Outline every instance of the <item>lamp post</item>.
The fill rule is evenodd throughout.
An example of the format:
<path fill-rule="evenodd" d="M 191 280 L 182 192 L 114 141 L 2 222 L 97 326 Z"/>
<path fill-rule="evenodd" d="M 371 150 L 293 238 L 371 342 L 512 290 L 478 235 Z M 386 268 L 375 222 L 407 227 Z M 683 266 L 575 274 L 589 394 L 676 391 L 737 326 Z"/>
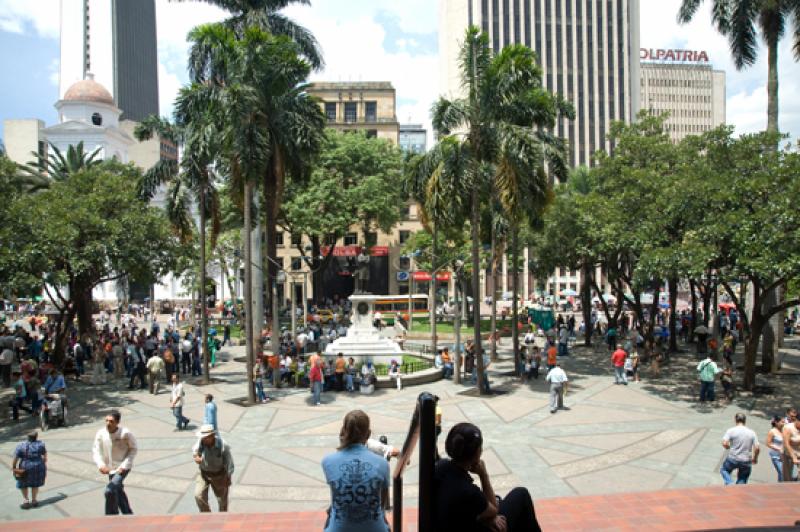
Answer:
<path fill-rule="evenodd" d="M 461 384 L 461 311 L 459 297 L 461 283 L 460 282 L 461 277 L 465 263 L 463 260 L 457 259 L 455 263 L 454 273 L 456 277 L 456 302 L 457 310 L 454 321 L 455 331 L 454 367 L 454 384 Z"/>

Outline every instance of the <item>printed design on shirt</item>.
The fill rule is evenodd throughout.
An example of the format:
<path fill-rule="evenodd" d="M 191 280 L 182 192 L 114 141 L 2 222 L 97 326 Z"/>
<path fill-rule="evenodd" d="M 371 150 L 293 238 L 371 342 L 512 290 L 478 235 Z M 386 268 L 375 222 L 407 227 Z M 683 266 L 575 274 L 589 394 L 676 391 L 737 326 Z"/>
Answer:
<path fill-rule="evenodd" d="M 343 464 L 338 468 L 342 475 L 329 483 L 332 490 L 332 503 L 336 520 L 341 520 L 356 523 L 379 519 L 382 514 L 380 502 L 382 479 L 374 476 L 373 472 L 374 468 L 372 464 L 366 463 L 357 458 Z"/>

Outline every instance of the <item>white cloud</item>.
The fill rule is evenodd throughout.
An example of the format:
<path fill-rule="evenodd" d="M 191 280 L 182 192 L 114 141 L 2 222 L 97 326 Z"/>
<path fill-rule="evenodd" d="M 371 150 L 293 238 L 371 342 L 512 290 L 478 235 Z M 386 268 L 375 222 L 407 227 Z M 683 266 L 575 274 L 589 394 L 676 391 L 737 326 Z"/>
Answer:
<path fill-rule="evenodd" d="M 24 33 L 25 29 L 28 24 L 32 25 L 37 35 L 47 38 L 58 38 L 60 33 L 59 25 L 60 5 L 59 0 L 0 0 L 0 30 L 17 33 Z"/>

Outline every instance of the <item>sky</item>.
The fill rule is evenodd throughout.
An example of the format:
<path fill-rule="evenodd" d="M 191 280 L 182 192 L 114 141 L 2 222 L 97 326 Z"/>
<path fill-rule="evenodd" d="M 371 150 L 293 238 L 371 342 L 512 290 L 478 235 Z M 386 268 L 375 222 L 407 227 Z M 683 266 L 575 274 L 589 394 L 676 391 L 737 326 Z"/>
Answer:
<path fill-rule="evenodd" d="M 285 13 L 315 34 L 321 45 L 326 63 L 324 71 L 313 73 L 312 80 L 345 81 L 391 81 L 397 92 L 397 117 L 401 123 L 423 123 L 430 129 L 429 108 L 438 95 L 438 0 L 311 0 L 312 6 L 290 6 Z M 56 114 L 53 105 L 58 97 L 59 30 L 59 0 L 0 0 L 0 60 L 4 81 L 0 86 L 0 139 L 3 120 L 13 118 L 40 118 L 48 125 L 55 124 Z M 713 66 L 727 73 L 727 121 L 740 133 L 759 131 L 766 126 L 766 50 L 762 47 L 756 65 L 737 72 L 730 59 L 727 42 L 710 25 L 710 2 L 705 2 L 693 23 L 680 27 L 674 20 L 681 0 L 641 0 L 641 46 L 645 48 L 675 48 L 707 51 Z M 169 116 L 177 90 L 186 80 L 187 32 L 197 24 L 221 20 L 225 13 L 203 2 L 157 0 L 160 112 Z M 780 127 L 795 139 L 800 135 L 800 64 L 793 61 L 790 39 L 784 38 L 780 48 Z"/>

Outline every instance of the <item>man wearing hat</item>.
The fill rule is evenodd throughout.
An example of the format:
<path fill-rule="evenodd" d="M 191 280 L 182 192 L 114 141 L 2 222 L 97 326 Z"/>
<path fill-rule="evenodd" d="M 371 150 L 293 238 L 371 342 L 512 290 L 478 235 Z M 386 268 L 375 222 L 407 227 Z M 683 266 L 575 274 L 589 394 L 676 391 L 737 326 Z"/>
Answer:
<path fill-rule="evenodd" d="M 203 424 L 197 434 L 199 439 L 193 448 L 193 458 L 200 468 L 200 474 L 196 480 L 195 499 L 200 512 L 211 512 L 208 500 L 208 492 L 210 486 L 213 490 L 214 494 L 217 499 L 220 512 L 227 512 L 229 488 L 234 470 L 234 465 L 229 447 L 216 432 L 214 426 L 209 424 Z"/>

